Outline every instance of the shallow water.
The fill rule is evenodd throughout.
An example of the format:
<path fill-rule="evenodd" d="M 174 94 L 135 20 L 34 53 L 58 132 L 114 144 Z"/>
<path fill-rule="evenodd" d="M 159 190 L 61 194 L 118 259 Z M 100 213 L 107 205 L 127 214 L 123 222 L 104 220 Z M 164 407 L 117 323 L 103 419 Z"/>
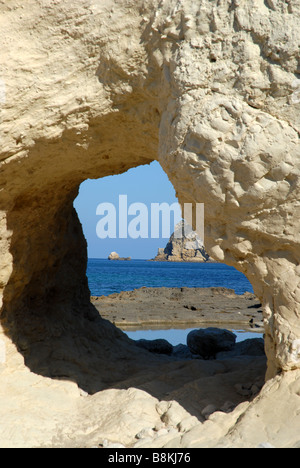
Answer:
<path fill-rule="evenodd" d="M 181 344 L 186 344 L 187 335 L 196 328 L 190 328 L 188 329 L 179 329 L 157 330 L 145 330 L 129 331 L 125 331 L 128 337 L 134 340 L 144 339 L 151 340 L 160 339 L 164 339 L 174 346 Z M 263 334 L 258 332 L 252 332 L 240 330 L 231 330 L 237 337 L 236 341 L 237 343 L 247 339 L 256 338 L 263 338 Z"/>

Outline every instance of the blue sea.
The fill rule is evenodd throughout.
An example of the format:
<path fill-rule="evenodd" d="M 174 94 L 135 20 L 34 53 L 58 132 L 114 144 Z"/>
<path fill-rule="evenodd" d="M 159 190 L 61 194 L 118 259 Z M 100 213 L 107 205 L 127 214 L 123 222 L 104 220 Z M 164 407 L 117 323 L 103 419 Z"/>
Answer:
<path fill-rule="evenodd" d="M 252 285 L 244 275 L 232 267 L 218 263 L 188 263 L 166 262 L 154 262 L 146 260 L 116 261 L 111 261 L 104 259 L 89 259 L 88 264 L 87 273 L 91 295 L 95 296 L 108 295 L 119 292 L 132 290 L 143 287 L 198 287 L 202 288 L 207 287 L 223 287 L 232 289 L 238 294 L 244 294 L 246 291 L 253 292 Z"/>
<path fill-rule="evenodd" d="M 252 285 L 244 275 L 232 267 L 217 263 L 188 263 L 166 262 L 154 262 L 146 260 L 116 261 L 111 261 L 104 259 L 89 259 L 87 273 L 91 295 L 96 296 L 108 295 L 144 287 L 222 287 L 233 289 L 237 295 L 253 291 Z M 186 342 L 186 338 L 191 329 L 144 330 L 126 331 L 127 335 L 133 340 L 165 338 L 173 345 Z M 243 330 L 231 330 L 237 335 L 237 342 L 249 338 L 263 336 L 256 333 L 250 333 Z"/>

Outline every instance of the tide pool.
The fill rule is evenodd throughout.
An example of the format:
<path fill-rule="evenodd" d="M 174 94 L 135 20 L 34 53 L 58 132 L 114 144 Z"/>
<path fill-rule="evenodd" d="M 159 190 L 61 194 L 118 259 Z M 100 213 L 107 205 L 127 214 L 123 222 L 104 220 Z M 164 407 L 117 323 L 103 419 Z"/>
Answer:
<path fill-rule="evenodd" d="M 147 340 L 164 339 L 174 346 L 181 344 L 186 344 L 187 335 L 196 328 L 190 328 L 188 329 L 179 329 L 157 330 L 146 330 L 128 331 L 124 331 L 128 337 L 134 340 L 146 339 Z M 233 330 L 229 329 L 237 336 L 236 343 L 243 341 L 247 339 L 256 338 L 263 338 L 263 334 L 255 331 L 252 332 L 240 330 Z"/>

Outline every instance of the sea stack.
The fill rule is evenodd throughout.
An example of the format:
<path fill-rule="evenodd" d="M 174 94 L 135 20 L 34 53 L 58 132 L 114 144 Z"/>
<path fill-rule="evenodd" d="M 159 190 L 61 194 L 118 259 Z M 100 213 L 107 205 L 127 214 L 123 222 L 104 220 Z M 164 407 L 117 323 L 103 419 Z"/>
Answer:
<path fill-rule="evenodd" d="M 131 259 L 131 257 L 120 257 L 118 253 L 116 252 L 111 252 L 109 256 L 108 255 L 108 260 L 121 261 L 130 261 Z"/>
<path fill-rule="evenodd" d="M 171 236 L 165 248 L 159 248 L 154 261 L 162 261 L 185 262 L 199 262 L 201 263 L 210 261 L 210 257 L 205 250 L 203 242 L 195 231 L 183 220 L 175 226 L 174 232 Z"/>

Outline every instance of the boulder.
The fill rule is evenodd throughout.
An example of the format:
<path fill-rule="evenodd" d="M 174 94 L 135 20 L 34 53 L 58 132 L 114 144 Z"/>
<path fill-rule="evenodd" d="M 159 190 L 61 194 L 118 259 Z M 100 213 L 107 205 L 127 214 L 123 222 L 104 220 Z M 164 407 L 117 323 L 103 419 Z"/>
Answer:
<path fill-rule="evenodd" d="M 200 355 L 204 358 L 208 358 L 215 357 L 218 352 L 231 350 L 235 346 L 236 338 L 235 334 L 227 330 L 223 329 L 208 327 L 210 328 L 194 330 L 189 333 L 187 337 L 187 344 L 189 348 L 192 353 Z"/>
<path fill-rule="evenodd" d="M 173 347 L 168 341 L 164 339 L 149 340 L 143 339 L 141 339 L 136 341 L 137 346 L 138 346 L 147 350 L 150 352 L 158 354 L 164 354 L 171 355 L 173 351 Z"/>
<path fill-rule="evenodd" d="M 265 356 L 265 346 L 264 339 L 260 338 L 254 338 L 252 339 L 247 339 L 241 342 L 235 344 L 232 350 L 228 351 L 224 351 L 217 354 L 216 357 L 218 359 L 226 359 L 231 357 L 246 356 Z"/>
<path fill-rule="evenodd" d="M 181 359 L 191 359 L 193 356 L 188 346 L 181 344 L 179 344 L 173 347 L 173 356 L 175 356 Z"/>

